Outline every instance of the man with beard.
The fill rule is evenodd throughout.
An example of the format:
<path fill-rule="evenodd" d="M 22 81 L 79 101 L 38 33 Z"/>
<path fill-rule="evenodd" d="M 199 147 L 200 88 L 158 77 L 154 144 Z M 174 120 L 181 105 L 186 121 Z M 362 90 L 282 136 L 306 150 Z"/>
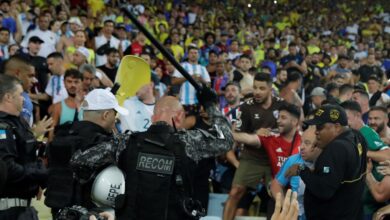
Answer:
<path fill-rule="evenodd" d="M 234 82 L 229 82 L 225 87 L 225 91 L 224 96 L 226 100 L 227 104 L 223 109 L 222 107 L 222 111 L 224 114 L 229 120 L 229 121 L 233 123 L 233 122 L 237 121 L 238 117 L 239 108 L 240 102 L 240 98 L 241 88 L 239 84 Z"/>
<path fill-rule="evenodd" d="M 68 94 L 67 98 L 58 103 L 54 104 L 52 116 L 54 126 L 64 124 L 68 122 L 78 121 L 82 119 L 79 113 L 78 109 L 80 105 L 81 100 L 78 100 L 77 93 L 80 92 L 81 86 L 81 81 L 82 77 L 80 72 L 76 69 L 70 69 L 65 72 L 64 78 L 64 82 L 66 90 Z M 52 130 L 49 134 L 49 140 L 52 140 L 54 136 L 54 132 Z"/>
<path fill-rule="evenodd" d="M 380 162 L 390 159 L 388 155 L 390 150 L 388 146 L 384 143 L 382 141 L 377 133 L 371 128 L 364 124 L 361 115 L 361 110 L 360 106 L 357 102 L 353 101 L 345 101 L 340 105 L 345 109 L 348 119 L 348 123 L 351 128 L 357 130 L 361 133 L 365 140 L 367 144 L 367 150 L 368 148 L 367 156 L 373 160 L 372 164 L 374 168 L 372 174 L 376 181 L 381 181 L 384 177 L 378 173 L 376 168 Z M 384 205 L 375 199 L 374 194 L 370 193 L 366 187 L 364 191 L 363 198 L 364 211 L 365 219 L 371 219 L 374 212 Z M 385 189 L 386 191 L 390 190 L 390 185 Z"/>
<path fill-rule="evenodd" d="M 264 148 L 266 150 L 272 170 L 272 176 L 274 177 L 278 172 L 286 159 L 290 156 L 294 154 L 298 153 L 298 147 L 301 143 L 301 136 L 297 130 L 301 113 L 299 108 L 292 104 L 286 103 L 279 108 L 279 115 L 277 123 L 279 134 L 275 134 L 271 132 L 268 128 L 263 128 L 256 134 L 250 134 L 242 132 L 234 132 L 233 137 L 235 141 L 251 146 L 257 149 L 260 148 Z"/>
<path fill-rule="evenodd" d="M 388 126 L 389 117 L 388 119 L 387 109 L 385 107 L 377 106 L 373 106 L 369 111 L 368 122 L 369 126 L 375 130 L 380 136 L 383 141 L 384 142 L 389 145 L 390 143 L 390 129 Z"/>
<path fill-rule="evenodd" d="M 241 143 L 247 144 L 247 145 L 257 149 L 264 148 L 267 154 L 271 168 L 272 179 L 276 176 L 284 162 L 291 155 L 298 153 L 298 147 L 301 143 L 301 136 L 297 131 L 300 115 L 300 108 L 292 104 L 287 103 L 279 108 L 279 115 L 277 123 L 279 134 L 271 133 L 270 129 L 264 128 L 259 130 L 257 134 L 239 133 L 233 133 L 234 140 Z M 264 186 L 268 185 L 268 182 L 264 182 L 260 185 Z M 252 197 L 251 202 L 255 195 L 251 193 Z M 271 201 L 268 208 L 272 207 Z M 269 209 L 267 213 L 273 213 Z"/>
<path fill-rule="evenodd" d="M 244 133 L 253 134 L 260 128 L 276 128 L 276 119 L 279 113 L 278 109 L 285 103 L 279 98 L 272 96 L 272 80 L 269 74 L 263 73 L 255 75 L 253 86 L 253 97 L 246 101 L 240 108 L 241 112 L 239 121 L 237 121 L 237 130 Z M 235 174 L 232 188 L 225 206 L 223 220 L 232 220 L 236 212 L 237 205 L 245 194 L 248 188 L 255 189 L 263 178 L 263 182 L 271 181 L 271 169 L 269 165 L 269 160 L 264 148 L 256 149 L 250 146 L 245 145 L 241 155 L 240 164 Z M 267 192 L 262 200 L 263 204 L 267 205 L 267 196 L 269 199 Z"/>
<path fill-rule="evenodd" d="M 107 61 L 104 65 L 96 67 L 98 69 L 102 70 L 108 77 L 112 82 L 115 82 L 115 79 L 118 68 L 119 58 L 120 58 L 118 50 L 114 48 L 110 48 L 106 51 Z"/>

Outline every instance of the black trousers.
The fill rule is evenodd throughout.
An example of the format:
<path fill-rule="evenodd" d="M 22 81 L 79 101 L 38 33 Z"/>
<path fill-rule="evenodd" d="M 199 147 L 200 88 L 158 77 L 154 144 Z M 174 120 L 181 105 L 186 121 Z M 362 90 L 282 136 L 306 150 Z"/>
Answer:
<path fill-rule="evenodd" d="M 12 208 L 8 208 L 10 209 L 0 211 L 0 219 L 3 220 L 38 220 L 38 218 L 37 211 L 32 207 L 14 207 Z"/>

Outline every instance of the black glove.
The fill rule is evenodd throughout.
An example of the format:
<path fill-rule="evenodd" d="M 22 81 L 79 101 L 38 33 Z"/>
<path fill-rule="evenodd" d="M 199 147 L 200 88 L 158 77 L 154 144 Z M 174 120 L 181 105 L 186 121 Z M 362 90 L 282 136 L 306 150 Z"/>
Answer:
<path fill-rule="evenodd" d="M 217 95 L 214 90 L 213 90 L 205 85 L 207 84 L 202 83 L 202 87 L 201 89 L 197 91 L 197 97 L 199 101 L 200 104 L 205 108 L 217 103 Z"/>

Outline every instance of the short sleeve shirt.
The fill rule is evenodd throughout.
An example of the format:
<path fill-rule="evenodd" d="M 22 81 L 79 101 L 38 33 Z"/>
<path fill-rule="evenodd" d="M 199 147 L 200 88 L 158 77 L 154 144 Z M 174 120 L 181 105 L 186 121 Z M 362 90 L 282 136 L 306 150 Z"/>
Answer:
<path fill-rule="evenodd" d="M 287 141 L 281 136 L 277 136 L 259 137 L 262 147 L 266 150 L 269 160 L 271 166 L 272 176 L 274 177 L 279 171 L 283 164 L 287 159 L 290 156 L 299 152 L 299 147 L 301 143 L 301 137 L 299 133 L 297 133 L 293 141 L 293 143 Z"/>

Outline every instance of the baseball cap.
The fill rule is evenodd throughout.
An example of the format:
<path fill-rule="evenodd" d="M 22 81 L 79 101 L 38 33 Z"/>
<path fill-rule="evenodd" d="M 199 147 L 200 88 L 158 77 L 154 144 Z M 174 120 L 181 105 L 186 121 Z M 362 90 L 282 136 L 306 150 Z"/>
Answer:
<path fill-rule="evenodd" d="M 92 110 L 102 110 L 115 109 L 119 114 L 124 115 L 128 115 L 128 111 L 127 109 L 120 106 L 119 106 L 118 102 L 115 97 L 114 94 L 112 94 L 110 90 L 104 89 L 95 89 L 90 92 L 89 92 L 85 98 L 83 105 L 83 110 L 87 111 Z"/>
<path fill-rule="evenodd" d="M 326 92 L 324 88 L 320 87 L 315 87 L 310 94 L 310 96 L 325 96 L 326 94 Z"/>
<path fill-rule="evenodd" d="M 314 114 L 314 118 L 303 122 L 308 125 L 321 125 L 327 123 L 334 123 L 334 124 L 338 123 L 343 126 L 347 126 L 348 125 L 348 121 L 347 116 L 345 111 L 341 106 L 337 105 L 328 104 L 322 106 L 318 109 L 316 110 Z"/>
<path fill-rule="evenodd" d="M 29 40 L 29 42 L 38 43 L 42 44 L 43 43 L 45 42 L 40 38 L 37 36 L 32 36 Z"/>

